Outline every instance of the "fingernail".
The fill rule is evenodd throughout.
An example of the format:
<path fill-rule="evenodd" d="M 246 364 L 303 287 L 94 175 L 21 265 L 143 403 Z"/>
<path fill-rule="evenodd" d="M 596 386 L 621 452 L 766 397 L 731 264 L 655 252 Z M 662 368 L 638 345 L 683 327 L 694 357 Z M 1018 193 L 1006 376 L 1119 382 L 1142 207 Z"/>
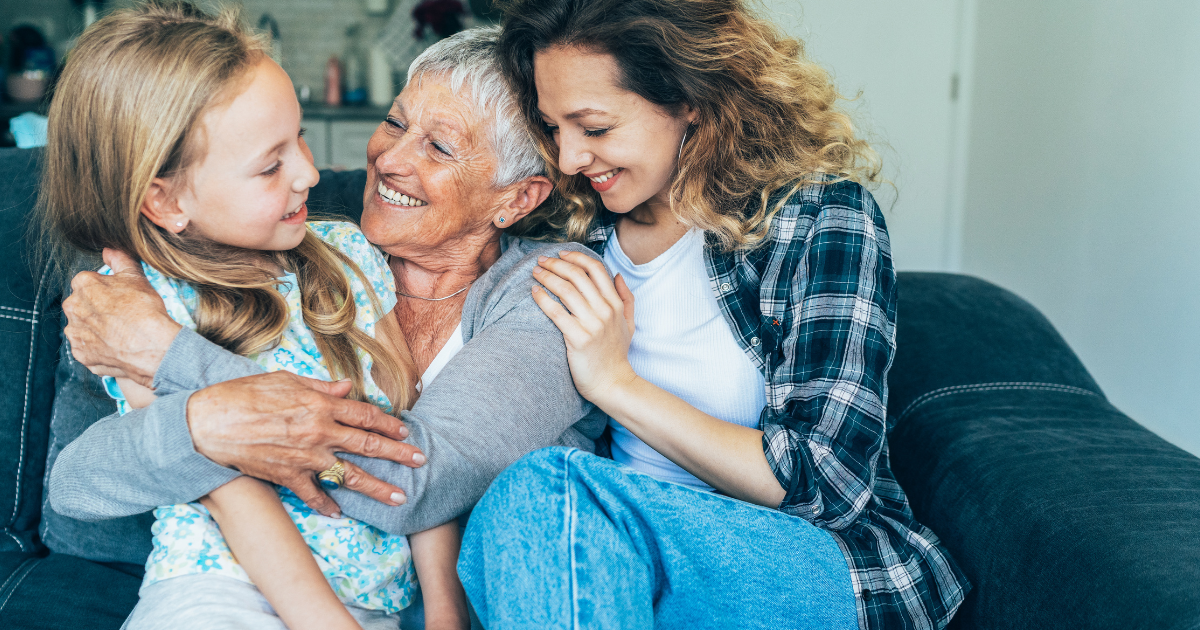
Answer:
<path fill-rule="evenodd" d="M 532 291 L 533 293 L 537 293 L 541 291 L 541 289 L 537 286 L 536 285 L 532 287 Z"/>
<path fill-rule="evenodd" d="M 561 257 L 571 253 L 573 253 L 568 250 L 563 250 L 559 252 L 559 256 Z"/>
<path fill-rule="evenodd" d="M 401 439 L 407 438 L 409 434 L 409 430 L 404 425 L 398 430 L 398 434 Z"/>
<path fill-rule="evenodd" d="M 539 256 L 538 259 L 539 263 L 545 262 L 549 260 L 549 258 L 545 256 Z"/>
<path fill-rule="evenodd" d="M 337 519 L 341 518 L 341 516 L 340 512 L 334 512 L 329 515 L 331 519 L 332 518 Z"/>
<path fill-rule="evenodd" d="M 544 272 L 544 271 L 543 267 L 538 266 L 534 268 L 533 273 L 536 275 L 540 274 Z"/>
<path fill-rule="evenodd" d="M 390 498 L 394 503 L 398 505 L 402 505 L 406 503 L 407 499 L 405 494 L 398 492 L 390 494 Z"/>
<path fill-rule="evenodd" d="M 418 465 L 423 465 L 426 461 L 426 457 L 421 453 L 415 453 L 412 457 L 412 462 Z"/>

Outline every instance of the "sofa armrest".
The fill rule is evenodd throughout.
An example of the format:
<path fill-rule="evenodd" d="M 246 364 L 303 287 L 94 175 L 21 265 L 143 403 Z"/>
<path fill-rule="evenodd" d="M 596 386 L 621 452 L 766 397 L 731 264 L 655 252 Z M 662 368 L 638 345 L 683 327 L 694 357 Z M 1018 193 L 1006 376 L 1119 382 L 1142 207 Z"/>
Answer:
<path fill-rule="evenodd" d="M 978 279 L 940 274 L 900 274 L 897 359 L 892 370 L 889 412 L 896 426 L 889 440 L 893 470 L 910 498 L 916 516 L 940 536 L 975 586 L 952 625 L 959 628 L 1049 628 L 1054 627 L 1192 629 L 1200 627 L 1200 476 L 1200 460 L 1154 435 L 1109 404 L 1070 348 L 1037 310 L 1010 293 Z"/>

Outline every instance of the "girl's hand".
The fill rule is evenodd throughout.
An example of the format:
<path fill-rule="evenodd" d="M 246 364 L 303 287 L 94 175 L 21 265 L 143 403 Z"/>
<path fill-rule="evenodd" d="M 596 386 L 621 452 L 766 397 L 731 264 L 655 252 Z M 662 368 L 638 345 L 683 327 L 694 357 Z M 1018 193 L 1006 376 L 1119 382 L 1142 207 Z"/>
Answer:
<path fill-rule="evenodd" d="M 615 394 L 638 379 L 627 358 L 634 329 L 634 297 L 619 274 L 614 283 L 603 263 L 582 253 L 562 251 L 559 258 L 541 257 L 532 275 L 546 288 L 533 287 L 533 299 L 564 335 L 569 363 L 575 386 L 583 397 L 603 408 L 602 399 Z M 547 291 L 558 297 L 561 304 L 550 297 Z"/>

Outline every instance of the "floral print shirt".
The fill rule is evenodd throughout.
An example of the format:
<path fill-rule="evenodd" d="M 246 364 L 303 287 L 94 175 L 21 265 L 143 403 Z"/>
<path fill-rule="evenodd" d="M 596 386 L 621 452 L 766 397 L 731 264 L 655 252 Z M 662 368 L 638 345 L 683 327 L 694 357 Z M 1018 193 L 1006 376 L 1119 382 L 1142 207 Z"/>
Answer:
<path fill-rule="evenodd" d="M 277 488 L 284 508 L 296 525 L 338 597 L 348 605 L 395 613 L 411 603 L 417 584 L 406 537 L 392 535 L 349 517 L 331 518 L 318 514 L 285 488 Z M 251 582 L 243 568 L 236 562 L 215 521 L 199 502 L 157 508 L 153 528 L 153 549 L 147 563 L 144 585 L 183 575 L 209 573 Z M 376 322 L 392 310 L 396 302 L 394 279 L 381 253 L 370 244 L 355 224 L 345 222 L 310 222 L 307 228 L 355 262 L 371 285 L 367 287 L 352 269 L 346 268 L 356 307 L 356 326 L 373 336 Z M 277 347 L 250 357 L 268 371 L 284 370 L 314 379 L 333 380 L 311 331 L 302 319 L 301 298 L 294 274 L 285 273 L 278 287 L 288 304 L 289 322 Z M 162 298 L 172 319 L 193 331 L 196 327 L 192 315 L 197 305 L 197 293 L 189 284 L 169 278 L 143 263 L 146 277 Z M 392 404 L 371 377 L 371 357 L 359 349 L 366 396 L 370 402 L 390 412 Z M 131 409 L 113 378 L 104 377 L 105 387 L 123 415 Z M 379 311 L 370 297 L 375 295 Z M 106 266 L 100 273 L 110 273 Z"/>

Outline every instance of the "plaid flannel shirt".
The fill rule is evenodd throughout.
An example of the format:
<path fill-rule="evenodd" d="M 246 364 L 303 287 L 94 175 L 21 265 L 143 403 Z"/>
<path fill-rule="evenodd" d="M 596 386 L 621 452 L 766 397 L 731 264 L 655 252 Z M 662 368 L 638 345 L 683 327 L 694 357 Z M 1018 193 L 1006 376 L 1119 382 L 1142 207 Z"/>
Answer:
<path fill-rule="evenodd" d="M 945 627 L 969 590 L 968 582 L 933 532 L 915 520 L 905 495 L 890 470 L 887 443 L 886 378 L 895 350 L 896 284 L 884 218 L 870 193 L 854 182 L 811 184 L 794 193 L 772 222 L 766 243 L 750 251 L 720 253 L 710 236 L 704 251 L 711 287 L 737 341 L 765 377 L 767 402 L 760 419 L 765 457 L 787 494 L 778 509 L 831 532 L 848 559 L 861 629 L 933 629 Z M 616 215 L 604 211 L 588 235 L 587 245 L 601 254 L 614 229 Z"/>

